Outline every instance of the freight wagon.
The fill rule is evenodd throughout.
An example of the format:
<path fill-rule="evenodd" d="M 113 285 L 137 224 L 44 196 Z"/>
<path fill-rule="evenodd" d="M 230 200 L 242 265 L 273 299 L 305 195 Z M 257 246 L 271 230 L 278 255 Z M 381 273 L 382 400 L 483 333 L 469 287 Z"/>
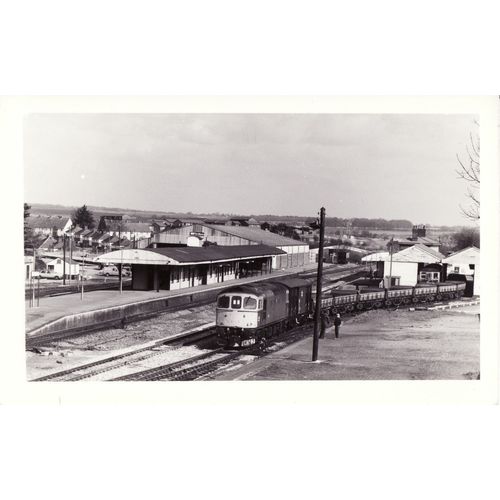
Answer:
<path fill-rule="evenodd" d="M 267 344 L 268 340 L 312 318 L 314 313 L 314 301 L 312 295 L 312 282 L 297 278 L 290 278 L 261 283 L 242 285 L 228 288 L 218 296 L 216 311 L 216 327 L 219 344 L 228 347 L 242 347 L 258 344 L 263 347 Z M 395 287 L 390 289 L 368 288 L 357 290 L 332 290 L 331 296 L 323 298 L 321 302 L 321 310 L 328 315 L 386 307 L 414 304 L 461 297 L 465 289 L 465 283 L 455 282 L 445 282 L 431 285 L 424 284 L 413 287 Z"/>

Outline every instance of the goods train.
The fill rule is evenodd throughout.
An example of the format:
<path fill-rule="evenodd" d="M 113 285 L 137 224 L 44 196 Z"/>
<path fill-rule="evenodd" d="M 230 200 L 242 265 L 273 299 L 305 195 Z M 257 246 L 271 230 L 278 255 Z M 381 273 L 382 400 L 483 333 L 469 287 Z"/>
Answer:
<path fill-rule="evenodd" d="M 314 303 L 312 291 L 312 283 L 308 280 L 296 278 L 290 278 L 261 283 L 238 285 L 227 289 L 218 295 L 216 310 L 216 324 L 218 343 L 227 348 L 242 347 L 258 344 L 263 347 L 267 344 L 268 340 L 312 318 L 314 313 Z M 465 288 L 465 283 L 455 282 L 443 282 L 432 284 L 420 284 L 413 287 L 398 286 L 390 289 L 378 288 L 369 288 L 357 290 L 335 290 L 321 300 L 321 310 L 328 315 L 371 309 L 436 301 L 461 297 Z"/>

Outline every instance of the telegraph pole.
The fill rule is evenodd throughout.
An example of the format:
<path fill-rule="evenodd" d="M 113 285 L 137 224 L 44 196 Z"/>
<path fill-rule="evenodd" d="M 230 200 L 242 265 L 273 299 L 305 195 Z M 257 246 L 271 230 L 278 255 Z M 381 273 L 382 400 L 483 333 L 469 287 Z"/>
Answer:
<path fill-rule="evenodd" d="M 70 286 L 72 283 L 72 265 L 73 267 L 72 260 L 72 233 L 70 233 L 69 236 L 69 256 L 70 254 L 69 261 L 70 261 L 69 266 L 69 280 Z"/>
<path fill-rule="evenodd" d="M 122 223 L 120 220 L 119 231 L 119 239 L 120 257 L 119 274 L 119 289 L 121 295 L 123 291 L 123 290 L 122 267 L 123 269 L 123 252 L 121 242 L 121 235 Z"/>
<path fill-rule="evenodd" d="M 66 285 L 66 233 L 63 233 L 63 285 Z"/>
<path fill-rule="evenodd" d="M 323 262 L 324 235 L 325 215 L 325 209 L 323 206 L 320 211 L 320 234 L 318 254 L 318 268 L 317 273 L 316 296 L 314 323 L 313 350 L 312 357 L 312 361 L 317 361 L 318 355 L 319 339 L 321 315 L 322 282 Z"/>
<path fill-rule="evenodd" d="M 392 284 L 392 271 L 393 251 L 393 237 L 392 237 L 389 243 L 390 259 L 390 263 L 389 282 L 386 288 L 390 289 Z"/>

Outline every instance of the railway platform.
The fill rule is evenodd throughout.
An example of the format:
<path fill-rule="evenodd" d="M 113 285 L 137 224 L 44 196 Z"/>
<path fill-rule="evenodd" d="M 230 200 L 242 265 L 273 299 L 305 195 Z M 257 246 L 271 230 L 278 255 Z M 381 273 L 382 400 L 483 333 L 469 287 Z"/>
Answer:
<path fill-rule="evenodd" d="M 125 317 L 131 318 L 150 313 L 161 312 L 171 305 L 181 304 L 180 300 L 188 300 L 187 304 L 201 297 L 215 296 L 218 290 L 234 285 L 275 278 L 315 270 L 317 264 L 310 264 L 303 267 L 282 271 L 277 271 L 272 274 L 252 277 L 220 283 L 200 286 L 178 290 L 143 291 L 125 290 L 120 295 L 119 290 L 103 290 L 84 292 L 82 301 L 80 294 L 72 294 L 41 298 L 39 307 L 26 308 L 26 333 L 27 337 L 59 331 L 95 327 L 96 324 L 117 321 Z"/>

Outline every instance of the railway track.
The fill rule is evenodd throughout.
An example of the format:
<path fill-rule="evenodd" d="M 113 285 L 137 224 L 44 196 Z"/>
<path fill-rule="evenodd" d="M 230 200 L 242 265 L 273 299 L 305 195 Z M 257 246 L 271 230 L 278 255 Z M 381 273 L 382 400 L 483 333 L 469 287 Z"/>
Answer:
<path fill-rule="evenodd" d="M 223 349 L 218 349 L 213 351 L 173 363 L 138 372 L 112 379 L 110 381 L 181 381 L 194 380 L 216 369 L 220 366 L 240 356 L 243 351 L 226 351 Z"/>
<path fill-rule="evenodd" d="M 265 355 L 266 351 L 262 351 L 255 345 L 244 349 L 232 350 L 228 350 L 221 348 L 173 363 L 111 379 L 111 381 L 190 381 L 198 379 L 220 368 L 243 355 L 255 355 L 260 356 Z M 311 333 L 311 329 L 312 323 L 306 323 L 273 338 L 271 340 L 273 344 L 284 341 L 286 346 L 303 338 Z"/>
<path fill-rule="evenodd" d="M 204 339 L 208 339 L 215 335 L 215 327 L 211 326 L 197 331 L 163 340 L 147 346 L 85 364 L 37 378 L 32 380 L 37 382 L 42 381 L 78 381 L 93 377 L 131 364 L 140 362 L 161 355 L 168 353 L 195 342 Z"/>
<path fill-rule="evenodd" d="M 35 297 L 52 297 L 64 295 L 80 293 L 81 288 L 80 285 L 64 285 L 51 286 L 41 286 L 39 290 L 35 285 Z M 117 279 L 116 281 L 95 283 L 85 282 L 84 287 L 85 292 L 103 290 L 118 289 L 119 285 L 119 281 Z M 131 279 L 123 279 L 123 290 L 131 289 L 132 283 Z M 25 289 L 25 300 L 29 300 L 33 295 L 33 289 L 29 287 Z"/>

